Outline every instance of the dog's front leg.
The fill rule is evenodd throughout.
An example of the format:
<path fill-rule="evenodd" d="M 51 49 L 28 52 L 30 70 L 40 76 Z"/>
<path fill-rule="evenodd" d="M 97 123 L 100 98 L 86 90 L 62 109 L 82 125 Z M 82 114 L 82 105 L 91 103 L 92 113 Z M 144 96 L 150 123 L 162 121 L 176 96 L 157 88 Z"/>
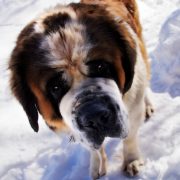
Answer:
<path fill-rule="evenodd" d="M 141 155 L 139 147 L 139 143 L 138 132 L 140 125 L 144 122 L 145 114 L 145 106 L 144 99 L 143 97 L 135 107 L 134 105 L 134 110 L 133 108 L 130 114 L 129 112 L 130 125 L 130 129 L 128 137 L 124 140 L 123 146 L 124 162 L 124 167 L 123 165 L 124 170 L 128 175 L 133 176 L 137 175 L 140 171 L 141 169 L 144 165 L 144 161 Z"/>
<path fill-rule="evenodd" d="M 106 158 L 107 159 L 105 151 L 103 147 L 100 148 L 102 149 L 96 150 L 92 150 L 91 153 L 90 168 L 90 174 L 93 180 L 95 180 L 105 175 L 107 170 L 107 162 Z"/>
<path fill-rule="evenodd" d="M 135 137 L 127 138 L 124 142 L 124 163 L 123 168 L 126 174 L 131 176 L 135 176 L 139 173 L 141 169 L 144 165 L 144 161 L 140 154 L 138 142 L 138 138 L 136 135 Z"/>

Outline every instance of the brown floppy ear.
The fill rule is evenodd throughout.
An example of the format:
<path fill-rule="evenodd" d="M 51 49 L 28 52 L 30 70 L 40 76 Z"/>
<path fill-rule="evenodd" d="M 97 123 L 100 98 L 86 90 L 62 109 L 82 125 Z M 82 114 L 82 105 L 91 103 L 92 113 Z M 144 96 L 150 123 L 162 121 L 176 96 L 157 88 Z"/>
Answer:
<path fill-rule="evenodd" d="M 36 105 L 36 100 L 34 96 L 27 85 L 24 79 L 20 76 L 19 75 L 17 67 L 11 67 L 12 74 L 11 77 L 11 88 L 13 93 L 17 99 L 21 104 L 29 120 L 29 122 L 32 128 L 35 132 L 38 132 L 39 128 L 38 121 L 38 111 Z"/>
<path fill-rule="evenodd" d="M 123 91 L 124 94 L 129 90 L 132 84 L 134 76 L 134 73 L 137 55 L 136 48 L 137 44 L 138 45 L 142 54 L 142 55 L 146 62 L 147 70 L 150 71 L 147 59 L 148 59 L 147 53 L 144 44 L 142 36 L 142 28 L 139 19 L 139 14 L 137 4 L 135 0 L 121 0 L 117 1 L 113 1 L 113 3 L 110 3 L 107 9 L 107 10 L 111 15 L 114 19 L 117 25 L 119 34 L 119 38 L 117 38 L 119 42 L 119 46 L 121 53 L 121 64 L 122 64 L 125 76 L 125 81 Z M 135 33 L 139 39 L 139 42 L 134 42 L 136 41 L 133 37 L 132 33 L 129 32 L 131 31 Z M 127 25 L 128 25 L 131 30 L 129 31 Z"/>
<path fill-rule="evenodd" d="M 36 100 L 34 96 L 27 85 L 24 79 L 20 75 L 18 71 L 17 67 L 11 67 L 12 74 L 11 77 L 11 88 L 13 93 L 17 99 L 21 104 L 23 108 L 26 113 L 29 120 L 29 122 L 32 128 L 35 132 L 38 132 L 39 128 L 38 123 L 38 112 L 36 104 Z"/>
<path fill-rule="evenodd" d="M 23 55 L 23 42 L 30 36 L 33 31 L 33 23 L 31 23 L 24 28 L 20 34 L 17 41 L 16 46 L 13 51 L 11 57 L 9 64 L 9 69 L 11 72 L 10 83 L 11 89 L 13 93 L 17 99 L 21 104 L 28 117 L 29 121 L 29 122 L 31 126 L 35 132 L 38 132 L 39 128 L 38 123 L 38 112 L 36 104 L 36 99 L 27 84 L 26 73 L 27 73 L 26 60 Z"/>
<path fill-rule="evenodd" d="M 111 7 L 107 9 L 107 10 L 113 18 L 116 24 L 114 35 L 120 51 L 121 57 L 121 62 L 120 62 L 122 66 L 124 71 L 125 79 L 123 90 L 123 94 L 125 94 L 130 88 L 132 84 L 134 76 L 134 73 L 137 55 L 136 49 L 137 43 L 133 37 L 132 33 L 130 31 L 137 33 L 137 29 L 136 22 L 134 18 L 130 13 L 125 5 L 127 4 L 122 4 L 122 1 L 114 1 L 114 4 L 109 6 Z M 131 30 L 129 31 L 127 25 Z M 117 7 L 121 7 L 122 8 L 117 8 Z M 117 61 L 116 64 L 118 66 Z M 135 11 L 136 10 L 132 11 L 135 12 Z M 121 77 L 121 76 L 122 75 L 118 76 Z M 129 2 L 128 0 L 127 3 Z"/>
<path fill-rule="evenodd" d="M 132 84 L 134 76 L 134 71 L 135 67 L 136 59 L 137 54 L 136 53 L 135 45 L 132 40 L 131 42 L 125 37 L 121 37 L 120 39 L 121 45 L 119 46 L 121 53 L 121 64 L 122 64 L 125 75 L 125 82 L 123 90 L 123 93 L 126 93 L 130 88 Z"/>
<path fill-rule="evenodd" d="M 116 43 L 120 53 L 120 60 L 115 60 L 115 67 L 117 71 L 119 80 L 119 82 L 121 85 L 122 93 L 124 94 L 130 89 L 133 82 L 134 77 L 136 60 L 137 56 L 136 47 L 136 43 L 132 36 L 127 30 L 126 25 L 125 27 L 123 22 L 121 25 L 121 21 L 114 29 L 113 35 L 114 35 Z M 119 67 L 122 67 L 124 73 L 122 73 L 122 72 Z M 122 74 L 125 76 L 122 79 Z M 122 83 L 123 81 L 123 85 Z"/>

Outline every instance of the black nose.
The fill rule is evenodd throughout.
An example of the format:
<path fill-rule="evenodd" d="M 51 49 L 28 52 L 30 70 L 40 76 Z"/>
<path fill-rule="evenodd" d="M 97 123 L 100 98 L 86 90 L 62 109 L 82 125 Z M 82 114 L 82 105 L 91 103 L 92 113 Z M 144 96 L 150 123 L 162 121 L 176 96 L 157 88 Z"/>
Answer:
<path fill-rule="evenodd" d="M 89 102 L 91 103 L 86 103 L 83 107 L 79 109 L 77 116 L 77 124 L 79 125 L 80 129 L 84 130 L 89 129 L 97 129 L 95 130 L 102 129 L 108 127 L 108 126 L 111 122 L 112 116 L 112 112 L 101 104 L 96 104 Z"/>

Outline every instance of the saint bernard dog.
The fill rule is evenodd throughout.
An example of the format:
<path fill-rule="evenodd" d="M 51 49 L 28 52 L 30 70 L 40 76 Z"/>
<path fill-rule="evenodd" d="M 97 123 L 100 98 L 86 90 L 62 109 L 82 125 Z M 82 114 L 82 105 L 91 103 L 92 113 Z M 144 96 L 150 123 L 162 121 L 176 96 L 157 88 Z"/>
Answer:
<path fill-rule="evenodd" d="M 59 5 L 44 12 L 26 26 L 19 35 L 9 63 L 9 68 L 11 72 L 10 84 L 13 93 L 20 103 L 26 113 L 32 128 L 37 133 L 39 129 L 38 122 L 38 113 L 40 113 L 51 130 L 58 132 L 66 132 L 70 135 L 77 141 L 83 144 L 90 152 L 91 156 L 90 161 L 90 175 L 94 180 L 106 174 L 107 168 L 106 154 L 103 148 L 103 142 L 106 137 L 118 138 L 123 141 L 123 149 L 124 161 L 123 168 L 126 173 L 131 176 L 137 175 L 144 164 L 138 145 L 138 130 L 140 126 L 153 112 L 153 107 L 149 96 L 148 89 L 150 73 L 147 54 L 143 40 L 141 26 L 137 6 L 135 0 L 81 0 L 81 3 L 72 3 L 68 5 Z"/>

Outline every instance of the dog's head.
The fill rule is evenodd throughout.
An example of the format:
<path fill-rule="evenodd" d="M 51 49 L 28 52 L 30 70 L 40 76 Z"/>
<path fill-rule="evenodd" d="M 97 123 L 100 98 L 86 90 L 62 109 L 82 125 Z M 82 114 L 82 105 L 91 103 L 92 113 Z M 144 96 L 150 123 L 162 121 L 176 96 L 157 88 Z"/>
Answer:
<path fill-rule="evenodd" d="M 116 20 L 116 17 L 111 16 L 106 10 L 96 5 L 75 4 L 71 4 L 67 6 L 59 6 L 46 12 L 28 25 L 23 29 L 18 38 L 15 49 L 12 53 L 10 64 L 9 66 L 12 73 L 11 78 L 11 87 L 15 95 L 22 105 L 28 117 L 32 128 L 37 132 L 39 128 L 38 125 L 38 111 L 41 113 L 47 124 L 52 129 L 57 131 L 68 127 L 78 139 L 91 147 L 98 148 L 102 143 L 105 137 L 126 137 L 128 129 L 127 113 L 122 100 L 122 96 L 130 88 L 133 79 L 136 54 L 134 41 L 127 27 L 127 24 Z"/>

